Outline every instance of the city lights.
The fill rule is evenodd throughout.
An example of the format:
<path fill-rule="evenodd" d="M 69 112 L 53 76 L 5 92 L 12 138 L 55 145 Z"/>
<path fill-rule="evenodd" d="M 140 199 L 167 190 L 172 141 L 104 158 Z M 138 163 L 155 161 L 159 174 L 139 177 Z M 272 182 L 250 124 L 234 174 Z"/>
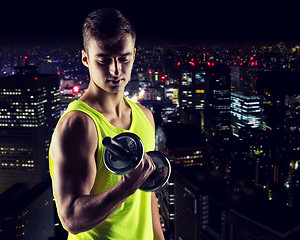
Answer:
<path fill-rule="evenodd" d="M 299 229 L 300 219 L 294 214 L 300 211 L 299 125 L 300 109 L 299 75 L 300 48 L 298 44 L 282 43 L 238 46 L 212 44 L 186 45 L 137 46 L 137 53 L 130 80 L 124 92 L 125 97 L 141 104 L 152 111 L 156 126 L 156 148 L 168 157 L 172 165 L 172 176 L 164 189 L 156 193 L 159 202 L 161 218 L 166 239 L 216 239 L 228 239 L 232 236 L 252 236 L 254 240 L 260 237 L 277 239 L 278 235 L 293 238 L 298 230 L 293 232 L 285 229 Z M 51 135 L 56 123 L 70 102 L 77 100 L 84 94 L 90 83 L 89 71 L 82 65 L 79 46 L 69 46 L 23 49 L 2 48 L 0 53 L 0 186 L 2 192 L 11 188 L 16 181 L 29 184 L 31 188 L 42 181 L 42 176 L 48 177 L 48 152 Z M 24 230 L 31 221 L 34 206 L 33 201 L 30 209 L 22 208 L 15 219 L 29 219 L 26 224 L 17 221 L 13 228 L 21 238 Z M 0 215 L 0 238 L 6 229 L 1 224 L 11 224 L 13 215 Z M 42 203 L 37 209 L 47 210 L 51 202 L 40 194 L 37 199 Z M 58 229 L 62 225 L 53 220 L 52 227 Z"/>
<path fill-rule="evenodd" d="M 80 87 L 76 85 L 74 86 L 73 87 L 73 92 L 75 93 L 79 93 L 80 91 Z"/>

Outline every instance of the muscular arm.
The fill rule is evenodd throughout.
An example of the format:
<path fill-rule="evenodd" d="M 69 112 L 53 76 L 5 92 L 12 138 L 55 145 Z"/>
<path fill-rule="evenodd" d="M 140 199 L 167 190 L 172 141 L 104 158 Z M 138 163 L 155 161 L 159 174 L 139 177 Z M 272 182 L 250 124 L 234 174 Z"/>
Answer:
<path fill-rule="evenodd" d="M 84 114 L 79 112 L 70 112 L 60 122 L 53 135 L 51 146 L 51 156 L 53 160 L 53 183 L 54 193 L 56 197 L 58 210 L 62 223 L 67 230 L 74 234 L 92 229 L 101 223 L 113 213 L 130 195 L 134 193 L 143 182 L 151 173 L 153 169 L 147 165 L 147 161 L 130 174 L 122 176 L 120 181 L 111 189 L 100 194 L 94 195 L 89 195 L 94 184 L 96 173 L 95 154 L 98 143 L 98 138 L 95 126 L 92 120 Z"/>

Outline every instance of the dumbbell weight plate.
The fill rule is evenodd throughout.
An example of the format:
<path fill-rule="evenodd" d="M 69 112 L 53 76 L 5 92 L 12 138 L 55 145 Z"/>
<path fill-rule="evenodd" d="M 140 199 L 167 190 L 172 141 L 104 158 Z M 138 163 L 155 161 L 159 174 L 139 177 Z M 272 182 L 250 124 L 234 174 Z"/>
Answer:
<path fill-rule="evenodd" d="M 113 139 L 114 140 L 129 150 L 129 153 L 121 159 L 117 157 L 117 156 L 113 154 L 106 148 L 105 147 L 104 154 L 104 163 L 107 169 L 113 173 L 115 174 L 122 175 L 127 174 L 132 171 L 138 166 L 142 159 L 142 157 L 144 153 L 144 149 L 143 144 L 140 138 L 136 135 L 129 132 L 125 132 L 115 136 Z"/>
<path fill-rule="evenodd" d="M 163 187 L 165 185 L 169 178 L 171 173 L 171 168 L 169 160 L 165 157 L 165 155 L 158 151 L 151 151 L 146 153 L 151 157 L 156 166 L 156 169 L 148 178 L 142 185 L 139 189 L 145 191 L 156 191 Z"/>

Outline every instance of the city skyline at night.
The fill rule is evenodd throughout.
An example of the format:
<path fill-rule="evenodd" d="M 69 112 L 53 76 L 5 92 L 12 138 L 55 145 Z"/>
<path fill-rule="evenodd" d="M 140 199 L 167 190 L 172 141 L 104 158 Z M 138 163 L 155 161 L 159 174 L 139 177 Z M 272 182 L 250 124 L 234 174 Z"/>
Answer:
<path fill-rule="evenodd" d="M 291 213 L 299 210 L 299 158 L 300 145 L 299 140 L 299 76 L 300 46 L 293 43 L 278 42 L 274 44 L 245 45 L 241 47 L 228 44 L 219 44 L 177 45 L 165 44 L 157 46 L 137 45 L 137 54 L 131 79 L 125 91 L 125 97 L 140 101 L 153 112 L 157 128 L 157 148 L 168 156 L 171 162 L 175 175 L 171 176 L 169 183 L 162 191 L 157 193 L 161 208 L 162 221 L 167 239 L 184 239 L 187 234 L 184 230 L 189 217 L 182 214 L 185 195 L 190 197 L 186 200 L 198 202 L 197 209 L 204 209 L 200 215 L 195 215 L 195 224 L 191 233 L 198 240 L 205 236 L 213 240 L 215 235 L 227 239 L 228 235 L 249 233 L 249 239 L 254 239 L 259 234 L 275 234 L 274 236 L 293 236 L 287 227 L 282 227 L 279 232 L 268 231 L 281 222 L 280 218 L 269 222 L 267 217 L 262 218 L 258 211 L 246 212 L 251 199 L 260 206 L 265 206 L 269 212 L 274 212 L 274 205 L 281 216 L 288 217 L 292 227 L 298 226 L 300 220 Z M 62 112 L 70 101 L 77 99 L 85 92 L 89 81 L 87 69 L 81 64 L 80 45 L 42 46 L 29 47 L 2 47 L 0 57 L 0 71 L 1 79 L 13 79 L 27 75 L 37 67 L 39 74 L 37 78 L 51 74 L 60 79 L 60 106 Z M 23 92 L 15 89 L 1 91 L 3 95 L 13 100 L 16 92 Z M 11 164 L 15 164 L 12 155 L 7 163 L 3 154 L 1 164 L 7 171 Z M 58 218 L 53 224 L 53 231 L 60 232 Z M 3 112 L 1 116 L 4 124 L 12 124 Z M 228 199 L 229 203 L 219 200 L 223 193 Z M 35 206 L 31 204 L 29 208 L 22 208 L 26 212 Z M 204 185 L 210 186 L 209 192 L 205 191 Z M 250 224 L 247 219 L 253 219 L 256 224 Z M 181 136 L 174 136 L 174 128 Z M 243 225 L 236 224 L 238 220 L 243 220 Z M 259 224 L 263 224 L 260 229 L 254 230 Z M 23 224 L 25 229 L 29 229 L 30 225 Z M 26 232 L 18 229 L 18 234 Z M 0 229 L 2 233 L 6 223 Z M 1 150 L 7 152 L 6 147 Z M 210 211 L 205 210 L 208 205 Z"/>
<path fill-rule="evenodd" d="M 0 237 L 26 240 L 35 235 L 37 239 L 54 240 L 66 239 L 66 233 L 57 217 L 48 170 L 48 152 L 51 135 L 56 123 L 70 102 L 81 97 L 87 89 L 90 81 L 88 69 L 81 62 L 81 27 L 85 16 L 93 10 L 105 7 L 113 7 L 124 13 L 133 24 L 137 32 L 136 55 L 131 77 L 123 95 L 129 99 L 139 102 L 153 112 L 156 128 L 156 149 L 167 156 L 172 166 L 172 174 L 166 186 L 156 193 L 159 202 L 160 218 L 166 240 L 191 240 L 195 239 L 218 240 L 255 240 L 262 238 L 269 240 L 294 240 L 300 238 L 300 166 L 300 39 L 296 7 L 289 3 L 242 3 L 191 2 L 187 4 L 144 2 L 134 6 L 127 3 L 106 5 L 95 3 L 88 4 L 53 1 L 48 3 L 33 3 L 23 2 L 16 6 L 10 2 L 2 3 L 0 45 Z M 35 230 L 39 218 L 40 223 Z"/>

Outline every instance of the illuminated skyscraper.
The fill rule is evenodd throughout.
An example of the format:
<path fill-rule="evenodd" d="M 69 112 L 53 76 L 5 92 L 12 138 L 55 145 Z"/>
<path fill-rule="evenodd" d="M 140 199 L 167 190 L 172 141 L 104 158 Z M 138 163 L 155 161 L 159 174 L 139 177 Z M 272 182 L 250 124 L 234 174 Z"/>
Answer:
<path fill-rule="evenodd" d="M 187 107 L 185 108 L 193 109 L 201 111 L 204 111 L 205 105 L 205 85 L 207 80 L 206 73 L 206 68 L 205 70 L 203 66 L 199 68 L 190 68 L 189 70 L 183 71 L 180 92 L 180 104 L 182 108 Z"/>
<path fill-rule="evenodd" d="M 206 94 L 205 115 L 206 129 L 212 133 L 212 136 L 219 136 L 228 141 L 231 134 L 230 127 L 230 91 L 230 81 L 231 83 L 230 74 L 230 70 L 227 66 L 221 65 L 215 65 L 207 68 L 207 77 Z"/>
<path fill-rule="evenodd" d="M 262 114 L 261 102 L 259 96 L 248 96 L 235 92 L 237 93 L 231 93 L 231 122 L 232 130 L 234 135 L 238 135 L 239 134 L 239 130 L 244 127 L 253 128 L 259 128 L 261 124 Z"/>
<path fill-rule="evenodd" d="M 31 187 L 48 178 L 48 151 L 52 132 L 60 116 L 59 101 L 60 101 L 59 80 L 57 75 L 53 75 L 39 74 L 34 66 L 17 67 L 17 74 L 0 78 L 0 193 L 4 191 L 16 183 L 26 183 Z"/>
<path fill-rule="evenodd" d="M 213 63 L 198 65 L 190 63 L 182 72 L 181 84 L 179 92 L 179 104 L 181 108 L 198 111 L 201 115 L 201 124 L 200 122 L 201 129 L 205 129 L 212 133 L 213 136 L 221 136 L 227 140 L 230 133 L 230 69 L 226 66 Z"/>

